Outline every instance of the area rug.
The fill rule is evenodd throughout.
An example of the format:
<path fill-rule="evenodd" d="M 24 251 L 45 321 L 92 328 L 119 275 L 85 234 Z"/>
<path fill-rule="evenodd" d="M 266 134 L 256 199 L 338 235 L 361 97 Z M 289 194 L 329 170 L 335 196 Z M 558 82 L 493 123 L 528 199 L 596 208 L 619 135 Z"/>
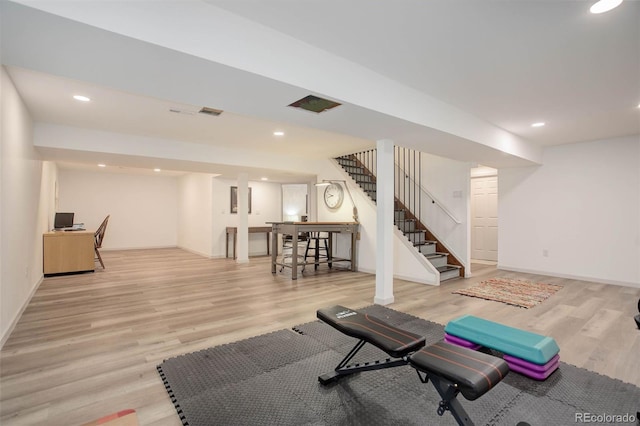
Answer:
<path fill-rule="evenodd" d="M 494 278 L 482 282 L 475 286 L 465 289 L 456 290 L 452 293 L 495 301 L 502 302 L 511 305 L 527 308 L 531 308 L 539 304 L 560 290 L 562 286 L 550 284 L 510 279 L 498 278 Z"/>
<path fill-rule="evenodd" d="M 293 330 L 283 330 L 165 360 L 158 366 L 158 370 L 183 424 L 188 426 L 217 425 L 456 425 L 453 416 L 446 411 L 442 417 L 436 413 L 440 399 L 432 385 L 422 383 L 413 369 L 408 366 L 365 372 L 346 377 L 328 386 L 322 386 L 316 377 L 332 370 L 357 341 L 318 321 L 296 326 Z M 476 425 L 515 425 L 521 421 L 534 425 L 573 424 L 588 413 L 596 420 L 601 416 L 636 416 L 640 399 L 640 388 L 560 362 L 560 367 L 545 382 L 537 382 L 511 371 L 497 386 L 474 402 L 458 397 Z M 443 339 L 444 330 L 440 325 L 380 306 L 371 306 L 361 310 L 396 326 L 425 336 L 428 345 Z M 386 354 L 371 345 L 365 345 L 352 363 L 388 358 Z"/>

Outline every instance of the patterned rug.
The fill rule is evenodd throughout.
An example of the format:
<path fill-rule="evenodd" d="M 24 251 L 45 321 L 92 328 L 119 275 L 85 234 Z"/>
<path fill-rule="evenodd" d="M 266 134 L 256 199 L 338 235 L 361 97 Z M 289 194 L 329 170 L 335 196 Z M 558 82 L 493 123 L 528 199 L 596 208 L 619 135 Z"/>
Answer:
<path fill-rule="evenodd" d="M 454 291 L 453 293 L 495 301 L 526 308 L 531 308 L 539 304 L 560 290 L 562 286 L 551 284 L 530 282 L 519 280 L 498 278 L 494 278 L 482 282 L 471 288 Z"/>

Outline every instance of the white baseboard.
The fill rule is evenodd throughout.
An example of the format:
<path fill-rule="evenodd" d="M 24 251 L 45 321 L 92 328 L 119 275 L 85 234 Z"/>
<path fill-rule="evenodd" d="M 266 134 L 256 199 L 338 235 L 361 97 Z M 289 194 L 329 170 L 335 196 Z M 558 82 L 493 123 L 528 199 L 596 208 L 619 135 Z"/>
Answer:
<path fill-rule="evenodd" d="M 205 253 L 195 250 L 187 248 L 188 247 L 177 246 L 178 249 L 184 250 L 190 253 L 198 255 L 206 258 L 211 259 L 214 257 L 209 254 Z"/>
<path fill-rule="evenodd" d="M 12 333 L 25 310 L 39 287 L 43 283 L 44 276 L 41 276 L 39 280 L 33 288 L 20 309 L 14 318 L 4 334 L 0 339 L 0 350 L 2 348 Z"/>
<path fill-rule="evenodd" d="M 384 306 L 392 304 L 394 301 L 394 297 L 387 298 L 383 299 L 382 298 L 374 297 L 374 303 L 380 305 Z"/>
<path fill-rule="evenodd" d="M 223 254 L 217 254 L 213 255 L 205 253 L 185 247 L 179 246 L 173 246 L 178 248 L 197 255 L 202 256 L 209 259 L 224 259 L 228 257 Z M 267 255 L 263 252 L 252 252 L 254 253 L 249 253 L 249 257 L 266 257 Z M 233 257 L 227 258 L 233 260 Z M 240 263 L 245 263 L 244 261 Z"/>
<path fill-rule="evenodd" d="M 496 269 L 517 272 L 534 274 L 562 278 L 573 279 L 583 281 L 629 287 L 636 288 L 640 288 L 640 283 L 628 282 L 623 281 L 609 280 L 593 277 L 584 276 L 568 274 L 564 274 L 553 272 L 523 268 L 520 268 L 507 265 L 498 264 Z"/>
<path fill-rule="evenodd" d="M 426 279 L 418 279 L 414 277 L 404 276 L 401 274 L 394 274 L 394 279 L 400 279 L 406 281 L 414 282 L 416 283 L 434 286 L 439 286 L 440 284 L 436 282 L 430 281 Z"/>
<path fill-rule="evenodd" d="M 406 281 L 415 282 L 421 284 L 436 286 L 439 286 L 439 283 L 435 283 L 425 279 L 417 279 L 414 277 L 405 276 L 401 274 L 395 274 L 395 272 L 393 276 L 395 280 L 396 279 L 400 279 Z M 371 270 L 367 268 L 358 268 L 358 272 L 362 272 L 367 273 L 374 275 L 376 274 L 376 270 Z"/>
<path fill-rule="evenodd" d="M 111 248 L 102 247 L 99 251 L 111 251 L 132 250 L 139 250 L 156 249 L 177 248 L 182 248 L 175 245 L 172 245 L 168 246 L 156 246 L 134 247 L 121 247 L 115 248 L 111 247 Z"/>

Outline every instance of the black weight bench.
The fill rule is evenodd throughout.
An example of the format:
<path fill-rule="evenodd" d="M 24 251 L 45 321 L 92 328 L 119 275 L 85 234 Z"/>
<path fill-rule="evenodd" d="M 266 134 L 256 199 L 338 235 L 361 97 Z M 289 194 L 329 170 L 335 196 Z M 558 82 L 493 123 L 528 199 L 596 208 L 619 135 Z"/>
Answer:
<path fill-rule="evenodd" d="M 316 315 L 319 319 L 335 328 L 342 333 L 360 340 L 332 372 L 319 376 L 319 381 L 323 384 L 327 384 L 343 376 L 359 372 L 399 366 L 408 364 L 408 355 L 425 346 L 425 337 L 396 328 L 374 317 L 338 305 L 318 310 Z M 366 343 L 370 343 L 392 356 L 384 361 L 377 361 L 351 365 L 346 365 Z"/>
<path fill-rule="evenodd" d="M 393 367 L 410 364 L 416 370 L 421 381 L 426 384 L 430 379 L 442 399 L 436 411 L 441 416 L 449 410 L 460 425 L 474 425 L 456 397 L 460 392 L 467 400 L 475 400 L 491 389 L 505 377 L 509 370 L 507 363 L 501 359 L 490 355 L 442 342 L 425 347 L 425 337 L 398 328 L 368 314 L 359 312 L 342 306 L 337 305 L 318 310 L 316 315 L 319 319 L 343 333 L 360 340 L 332 372 L 319 376 L 319 381 L 324 385 L 337 380 L 341 377 L 359 372 Z M 392 357 L 382 361 L 367 362 L 362 364 L 348 365 L 349 362 L 366 343 L 374 345 Z"/>

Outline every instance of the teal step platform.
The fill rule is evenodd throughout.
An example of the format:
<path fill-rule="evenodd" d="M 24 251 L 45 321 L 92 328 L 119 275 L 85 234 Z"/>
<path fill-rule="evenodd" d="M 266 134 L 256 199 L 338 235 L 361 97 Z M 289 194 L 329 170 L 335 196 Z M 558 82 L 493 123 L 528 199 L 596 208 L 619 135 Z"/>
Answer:
<path fill-rule="evenodd" d="M 539 365 L 545 364 L 560 352 L 556 342 L 552 337 L 544 336 L 470 315 L 464 315 L 449 322 L 444 329 L 446 333 L 469 341 Z"/>

